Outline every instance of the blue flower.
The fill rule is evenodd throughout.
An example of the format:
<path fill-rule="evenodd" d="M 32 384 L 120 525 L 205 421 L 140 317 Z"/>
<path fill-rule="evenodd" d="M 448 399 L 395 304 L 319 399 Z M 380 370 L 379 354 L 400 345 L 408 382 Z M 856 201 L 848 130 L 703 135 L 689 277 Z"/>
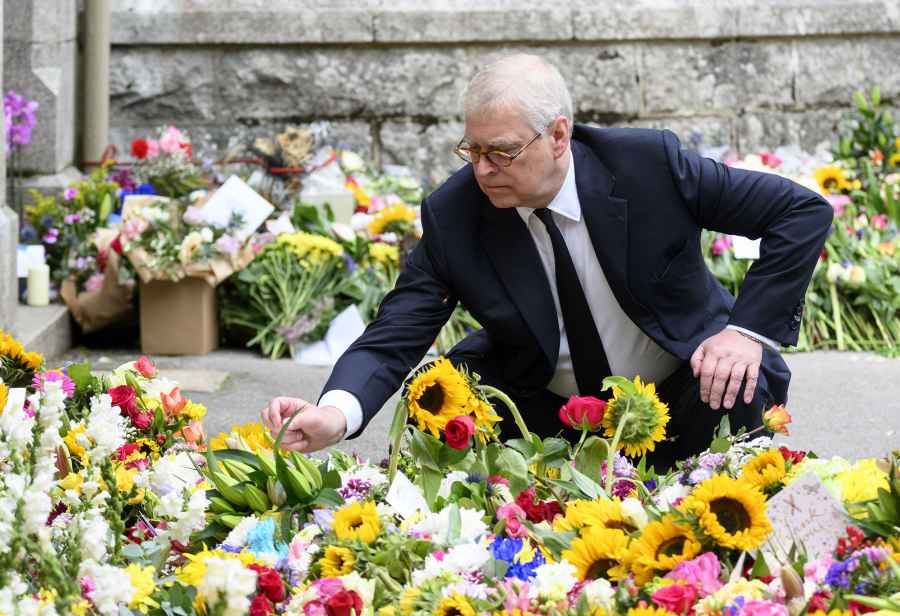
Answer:
<path fill-rule="evenodd" d="M 259 556 L 266 554 L 275 554 L 279 556 L 287 556 L 287 546 L 281 542 L 276 546 L 274 542 L 275 524 L 273 518 L 268 518 L 257 523 L 248 534 L 247 539 L 247 547 L 254 555 Z"/>
<path fill-rule="evenodd" d="M 492 552 L 495 560 L 500 560 L 512 564 L 516 555 L 522 550 L 523 540 L 520 538 L 507 538 L 498 536 L 491 545 Z"/>

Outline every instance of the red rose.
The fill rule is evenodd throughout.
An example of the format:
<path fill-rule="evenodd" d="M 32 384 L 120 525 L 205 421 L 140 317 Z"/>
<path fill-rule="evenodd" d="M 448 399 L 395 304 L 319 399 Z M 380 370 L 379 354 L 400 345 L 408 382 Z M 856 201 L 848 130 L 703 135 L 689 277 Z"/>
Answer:
<path fill-rule="evenodd" d="M 535 503 L 535 489 L 531 487 L 519 494 L 516 498 L 516 503 L 524 510 L 529 521 L 536 523 L 544 521 L 551 521 L 558 515 L 562 513 L 561 505 L 557 501 L 551 500 Z"/>
<path fill-rule="evenodd" d="M 470 440 L 475 431 L 475 424 L 471 417 L 467 416 L 457 416 L 448 422 L 445 428 L 445 437 L 448 445 L 453 448 L 459 450 L 466 449 L 469 445 Z"/>
<path fill-rule="evenodd" d="M 135 411 L 129 415 L 132 423 L 137 429 L 142 430 L 149 428 L 152 423 L 153 418 L 151 414 L 139 411 Z"/>
<path fill-rule="evenodd" d="M 250 616 L 266 616 L 275 612 L 274 607 L 270 601 L 262 594 L 257 594 L 253 599 L 250 606 L 249 611 Z"/>
<path fill-rule="evenodd" d="M 663 587 L 654 592 L 651 598 L 656 605 L 669 611 L 678 614 L 685 614 L 690 612 L 697 598 L 698 592 L 694 585 L 690 584 L 671 584 L 671 585 Z"/>
<path fill-rule="evenodd" d="M 120 236 L 117 236 L 110 244 L 110 246 L 117 254 L 122 255 L 123 249 L 121 242 Z"/>
<path fill-rule="evenodd" d="M 133 443 L 129 443 L 120 447 L 116 452 L 116 457 L 118 461 L 123 462 L 127 460 L 132 454 L 140 452 L 140 445 Z"/>
<path fill-rule="evenodd" d="M 148 144 L 146 140 L 142 139 L 134 139 L 131 144 L 131 154 L 139 159 L 145 159 L 148 153 Z"/>
<path fill-rule="evenodd" d="M 157 372 L 157 368 L 147 356 L 141 356 L 135 363 L 135 368 L 144 378 L 151 379 L 155 377 Z"/>
<path fill-rule="evenodd" d="M 780 447 L 779 450 L 786 462 L 790 462 L 793 464 L 799 464 L 805 457 L 807 453 L 800 451 L 795 451 L 791 450 L 786 447 Z"/>
<path fill-rule="evenodd" d="M 265 594 L 266 597 L 274 603 L 279 603 L 285 600 L 286 594 L 284 584 L 280 575 L 274 570 L 269 567 L 258 573 L 258 587 L 261 593 Z"/>
<path fill-rule="evenodd" d="M 348 590 L 341 590 L 328 599 L 325 605 L 327 616 L 351 616 L 351 608 L 357 616 L 362 612 L 363 604 L 362 600 L 356 592 Z"/>
<path fill-rule="evenodd" d="M 594 431 L 599 430 L 605 411 L 606 401 L 590 396 L 571 396 L 567 402 L 559 409 L 559 419 L 567 426 L 576 429 Z"/>
<path fill-rule="evenodd" d="M 192 157 L 192 147 L 191 143 L 186 142 L 182 142 L 179 147 L 186 153 L 186 157 L 189 161 Z"/>
<path fill-rule="evenodd" d="M 121 385 L 110 389 L 108 393 L 112 399 L 112 405 L 119 407 L 122 414 L 130 417 L 138 412 L 136 398 L 136 394 L 133 388 L 127 385 Z"/>

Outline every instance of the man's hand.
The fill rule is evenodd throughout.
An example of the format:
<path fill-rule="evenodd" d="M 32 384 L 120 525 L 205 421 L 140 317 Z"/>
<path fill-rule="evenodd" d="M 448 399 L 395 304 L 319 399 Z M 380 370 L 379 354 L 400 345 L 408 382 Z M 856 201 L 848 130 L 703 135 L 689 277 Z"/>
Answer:
<path fill-rule="evenodd" d="M 335 444 L 342 439 L 347 429 L 345 414 L 334 406 L 319 407 L 300 398 L 276 397 L 260 412 L 263 422 L 276 438 L 282 427 L 299 408 L 300 411 L 290 424 L 281 443 L 283 449 L 307 453 L 320 450 Z"/>
<path fill-rule="evenodd" d="M 746 384 L 744 392 L 744 402 L 748 404 L 752 402 L 757 383 L 759 368 L 762 358 L 762 344 L 751 339 L 734 330 L 726 329 L 707 339 L 696 349 L 690 360 L 694 376 L 700 379 L 700 399 L 715 411 L 722 403 L 725 409 L 732 409 L 742 382 L 746 375 Z"/>

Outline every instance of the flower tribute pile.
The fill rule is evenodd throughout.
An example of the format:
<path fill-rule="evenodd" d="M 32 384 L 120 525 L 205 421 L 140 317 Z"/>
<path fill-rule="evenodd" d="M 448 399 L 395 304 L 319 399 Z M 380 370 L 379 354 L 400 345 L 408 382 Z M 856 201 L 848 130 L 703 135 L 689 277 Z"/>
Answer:
<path fill-rule="evenodd" d="M 84 363 L 51 370 L 8 335 L 0 334 L 0 614 L 124 614 L 469 615 L 480 614 L 765 615 L 896 613 L 900 608 L 900 482 L 897 451 L 886 460 L 821 460 L 808 453 L 773 447 L 767 435 L 728 435 L 725 423 L 708 451 L 659 475 L 639 458 L 665 438 L 668 411 L 650 384 L 613 377 L 605 382 L 611 400 L 572 398 L 560 411 L 561 423 L 582 432 L 578 442 L 532 436 L 514 404 L 501 392 L 480 383 L 478 377 L 441 359 L 416 374 L 394 416 L 389 460 L 376 465 L 336 451 L 323 460 L 280 450 L 280 438 L 251 423 L 207 440 L 200 423 L 207 409 L 189 400 L 144 357 L 99 377 Z M 780 552 L 768 542 L 788 520 L 769 515 L 783 495 L 812 480 L 845 516 L 825 546 L 795 544 Z M 763 417 L 769 429 L 786 432 L 790 415 L 776 406 Z M 513 422 L 510 435 L 495 404 L 505 404 Z"/>

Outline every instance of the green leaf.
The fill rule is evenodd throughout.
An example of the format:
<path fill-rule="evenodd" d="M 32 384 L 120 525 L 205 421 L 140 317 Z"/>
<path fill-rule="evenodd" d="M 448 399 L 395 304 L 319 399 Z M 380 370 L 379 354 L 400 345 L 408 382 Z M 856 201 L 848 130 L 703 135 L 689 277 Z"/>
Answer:
<path fill-rule="evenodd" d="M 394 415 L 388 435 L 388 443 L 394 443 L 400 434 L 404 430 L 408 416 L 408 410 L 405 404 L 398 404 Z"/>
<path fill-rule="evenodd" d="M 510 481 L 510 489 L 513 493 L 517 493 L 528 488 L 529 484 L 528 475 L 528 467 L 524 458 L 520 452 L 509 448 L 503 448 L 497 456 L 496 463 L 499 473 L 505 477 Z"/>
<path fill-rule="evenodd" d="M 98 221 L 101 225 L 105 225 L 108 218 L 112 211 L 112 197 L 108 192 L 104 197 L 101 204 L 98 215 Z"/>
<path fill-rule="evenodd" d="M 413 455 L 420 463 L 430 463 L 434 468 L 439 468 L 440 451 L 442 446 L 442 443 L 429 434 L 427 434 L 419 430 L 413 430 L 410 444 L 410 448 Z"/>
<path fill-rule="evenodd" d="M 731 444 L 730 440 L 725 438 L 715 438 L 712 442 L 710 446 L 710 451 L 713 453 L 723 453 L 727 452 L 730 448 Z"/>
<path fill-rule="evenodd" d="M 505 440 L 505 445 L 519 452 L 528 460 L 538 452 L 534 444 L 521 438 Z"/>
<path fill-rule="evenodd" d="M 871 100 L 873 107 L 879 107 L 881 100 L 881 93 L 880 88 L 877 84 L 872 88 L 871 95 Z"/>
<path fill-rule="evenodd" d="M 868 111 L 868 105 L 864 95 L 861 91 L 857 90 L 852 95 L 853 100 L 860 112 Z"/>
<path fill-rule="evenodd" d="M 438 463 L 439 467 L 444 468 L 455 465 L 465 459 L 468 453 L 469 449 L 458 450 L 451 447 L 443 442 L 439 455 Z"/>
<path fill-rule="evenodd" d="M 771 573 L 761 552 L 757 552 L 753 567 L 750 574 L 752 578 L 767 577 L 771 575 Z"/>
<path fill-rule="evenodd" d="M 605 391 L 614 387 L 618 387 L 627 393 L 633 393 L 634 385 L 629 379 L 619 376 L 612 376 L 604 378 L 603 382 L 602 390 Z"/>
<path fill-rule="evenodd" d="M 550 437 L 543 440 L 543 446 L 542 463 L 547 464 L 555 460 L 564 458 L 568 456 L 570 445 L 568 441 L 560 438 Z"/>
<path fill-rule="evenodd" d="M 423 466 L 418 477 L 425 499 L 431 509 L 434 510 L 434 505 L 436 501 L 438 492 L 440 488 L 443 477 L 441 471 L 433 467 L 427 466 Z"/>
<path fill-rule="evenodd" d="M 344 499 L 334 488 L 323 488 L 312 502 L 311 504 L 326 507 L 338 507 L 344 504 Z"/>
<path fill-rule="evenodd" d="M 447 544 L 452 545 L 456 544 L 460 536 L 461 528 L 461 517 L 459 507 L 458 505 L 454 503 L 449 506 Z"/>
<path fill-rule="evenodd" d="M 715 434 L 715 438 L 726 438 L 732 435 L 731 431 L 729 414 L 725 413 L 722 417 L 719 424 Z"/>
<path fill-rule="evenodd" d="M 599 484 L 575 468 L 569 468 L 574 482 L 578 487 L 588 498 L 594 499 L 606 494 Z"/>
<path fill-rule="evenodd" d="M 67 369 L 67 373 L 79 390 L 90 386 L 94 378 L 91 373 L 91 364 L 88 363 L 71 364 Z"/>
<path fill-rule="evenodd" d="M 555 532 L 527 521 L 523 523 L 528 529 L 552 555 L 555 560 L 559 560 L 563 551 L 569 549 L 572 541 L 577 535 L 575 531 L 559 532 Z"/>
<path fill-rule="evenodd" d="M 576 457 L 576 468 L 590 478 L 600 478 L 603 463 L 606 459 L 609 451 L 609 446 L 606 440 L 595 436 L 590 436 L 585 442 L 581 450 Z"/>

